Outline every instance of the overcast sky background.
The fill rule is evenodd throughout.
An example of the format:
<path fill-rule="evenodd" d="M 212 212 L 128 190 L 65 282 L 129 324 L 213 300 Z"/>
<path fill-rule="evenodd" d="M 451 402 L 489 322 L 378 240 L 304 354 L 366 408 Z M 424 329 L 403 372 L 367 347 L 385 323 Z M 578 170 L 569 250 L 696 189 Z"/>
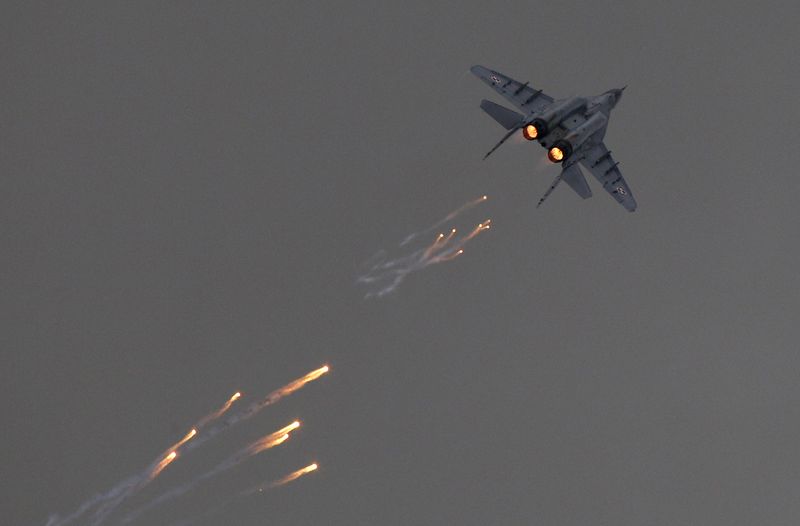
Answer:
<path fill-rule="evenodd" d="M 193 515 L 253 484 L 318 460 L 321 471 L 275 492 L 243 500 L 199 524 L 309 524 L 796 525 L 800 514 L 800 309 L 798 179 L 798 4 L 794 2 L 543 2 L 434 4 L 427 2 L 290 2 L 75 4 L 3 3 L 0 124 L 2 268 L 0 376 L 0 508 L 4 525 L 44 525 L 50 512 L 70 513 L 93 494 L 138 471 L 238 388 L 253 399 L 326 362 L 332 374 L 172 465 L 125 510 L 207 469 L 254 438 L 300 417 L 306 425 L 292 440 L 142 518 L 137 524 L 160 525 Z M 535 144 L 507 144 L 482 163 L 480 159 L 504 131 L 477 107 L 482 98 L 501 100 L 468 71 L 472 64 L 484 64 L 561 98 L 629 85 L 605 136 L 640 206 L 630 215 L 590 180 L 595 196 L 584 202 L 563 185 L 537 210 L 535 205 L 558 171 Z M 491 198 L 473 219 L 493 218 L 494 228 L 472 242 L 462 258 L 411 276 L 393 296 L 367 302 L 354 282 L 363 261 L 484 192 Z"/>

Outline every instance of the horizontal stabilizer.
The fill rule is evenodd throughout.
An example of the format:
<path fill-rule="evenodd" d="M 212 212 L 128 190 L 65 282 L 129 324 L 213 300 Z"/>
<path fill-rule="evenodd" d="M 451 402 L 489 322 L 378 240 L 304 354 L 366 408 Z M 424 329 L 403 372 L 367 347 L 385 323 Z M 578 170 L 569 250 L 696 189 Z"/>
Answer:
<path fill-rule="evenodd" d="M 578 195 L 584 199 L 591 197 L 592 193 L 577 163 L 575 163 L 563 170 L 562 174 L 562 178 Z"/>
<path fill-rule="evenodd" d="M 524 117 L 520 114 L 514 111 L 492 102 L 484 99 L 479 106 L 495 120 L 506 129 L 510 130 L 520 125 Z"/>

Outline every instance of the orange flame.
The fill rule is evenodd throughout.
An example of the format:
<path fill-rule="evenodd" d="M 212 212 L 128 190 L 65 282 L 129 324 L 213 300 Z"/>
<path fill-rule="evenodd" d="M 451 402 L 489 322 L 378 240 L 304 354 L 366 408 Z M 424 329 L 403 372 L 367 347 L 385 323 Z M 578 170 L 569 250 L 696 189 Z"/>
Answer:
<path fill-rule="evenodd" d="M 183 438 L 168 448 L 162 455 L 168 455 L 175 452 L 184 444 L 193 438 L 197 435 L 197 428 L 192 428 Z"/>
<path fill-rule="evenodd" d="M 465 243 L 473 238 L 483 231 L 491 228 L 491 219 L 487 219 L 483 222 L 478 224 L 466 238 L 461 243 Z"/>
<path fill-rule="evenodd" d="M 297 470 L 293 472 L 279 480 L 274 482 L 270 487 L 275 487 L 280 486 L 295 480 L 300 477 L 306 474 L 314 471 L 318 469 L 318 466 L 315 462 L 305 467 Z"/>
<path fill-rule="evenodd" d="M 317 379 L 331 370 L 328 365 L 325 365 L 308 373 L 302 377 L 295 380 L 283 387 L 269 394 L 264 403 L 273 403 L 282 398 L 300 389 L 308 383 Z"/>
<path fill-rule="evenodd" d="M 172 450 L 176 449 L 191 439 L 197 434 L 197 430 L 196 428 L 192 428 L 184 437 L 171 448 Z"/>
<path fill-rule="evenodd" d="M 464 253 L 464 249 L 460 249 L 454 253 L 437 259 L 436 262 L 445 262 L 450 261 L 456 258 Z"/>
<path fill-rule="evenodd" d="M 254 455 L 278 445 L 290 438 L 290 432 L 300 427 L 300 421 L 295 421 L 290 424 L 280 429 L 261 438 L 250 445 L 247 449 L 247 453 L 250 455 Z"/>
<path fill-rule="evenodd" d="M 205 417 L 198 422 L 197 426 L 201 427 L 219 418 L 224 414 L 231 408 L 232 404 L 242 396 L 241 392 L 236 391 L 221 408 Z"/>
<path fill-rule="evenodd" d="M 164 468 L 172 462 L 177 458 L 177 451 L 172 451 L 162 459 L 154 468 L 150 475 L 149 479 L 151 480 L 158 476 Z"/>
<path fill-rule="evenodd" d="M 455 228 L 452 228 L 450 232 L 446 236 L 442 233 L 439 234 L 434 241 L 426 250 L 424 253 L 423 258 L 427 258 L 431 256 L 438 248 L 443 247 L 448 244 L 451 239 L 453 238 L 457 231 Z"/>

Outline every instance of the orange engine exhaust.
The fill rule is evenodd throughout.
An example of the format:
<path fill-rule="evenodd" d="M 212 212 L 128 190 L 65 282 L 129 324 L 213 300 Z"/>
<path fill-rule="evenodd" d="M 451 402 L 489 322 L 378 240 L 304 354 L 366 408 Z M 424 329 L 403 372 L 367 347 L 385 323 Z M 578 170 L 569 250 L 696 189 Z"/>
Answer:
<path fill-rule="evenodd" d="M 548 158 L 551 162 L 556 163 L 561 163 L 565 159 L 572 153 L 572 149 L 571 145 L 567 142 L 563 140 L 558 140 L 548 151 Z"/>
<path fill-rule="evenodd" d="M 564 152 L 558 147 L 553 146 L 548 152 L 548 157 L 551 162 L 558 163 L 562 161 L 564 157 Z"/>
<path fill-rule="evenodd" d="M 527 140 L 532 141 L 544 137 L 548 132 L 548 127 L 546 123 L 542 120 L 537 118 L 523 127 L 523 135 Z"/>
<path fill-rule="evenodd" d="M 531 141 L 537 139 L 539 136 L 539 131 L 534 124 L 527 124 L 523 129 L 523 135 L 527 140 Z"/>

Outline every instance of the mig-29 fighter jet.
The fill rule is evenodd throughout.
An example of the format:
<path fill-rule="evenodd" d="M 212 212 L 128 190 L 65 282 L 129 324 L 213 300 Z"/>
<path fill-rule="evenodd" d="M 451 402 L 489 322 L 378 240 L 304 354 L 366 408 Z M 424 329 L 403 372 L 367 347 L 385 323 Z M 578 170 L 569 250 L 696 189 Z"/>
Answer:
<path fill-rule="evenodd" d="M 611 111 L 619 101 L 625 88 L 611 90 L 592 98 L 574 97 L 557 101 L 540 90 L 529 86 L 529 82 L 522 83 L 498 72 L 479 66 L 473 66 L 470 71 L 516 106 L 522 114 L 487 100 L 481 102 L 481 108 L 509 132 L 485 155 L 484 160 L 509 138 L 520 130 L 526 140 L 539 142 L 548 152 L 547 156 L 552 163 L 562 163 L 562 170 L 536 207 L 542 204 L 563 179 L 583 199 L 591 197 L 592 193 L 580 169 L 579 164 L 599 181 L 607 192 L 628 211 L 633 212 L 638 206 L 615 161 L 603 142 Z"/>

